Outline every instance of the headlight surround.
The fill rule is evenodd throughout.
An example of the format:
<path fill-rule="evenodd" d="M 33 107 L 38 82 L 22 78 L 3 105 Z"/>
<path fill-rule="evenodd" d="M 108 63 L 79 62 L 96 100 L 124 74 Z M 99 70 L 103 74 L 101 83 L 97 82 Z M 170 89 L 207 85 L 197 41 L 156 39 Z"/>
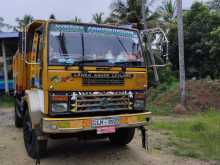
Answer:
<path fill-rule="evenodd" d="M 134 109 L 137 110 L 144 110 L 145 108 L 145 100 L 141 100 L 138 99 L 134 100 Z"/>
<path fill-rule="evenodd" d="M 145 93 L 137 93 L 135 94 L 134 95 L 134 100 L 133 104 L 134 110 L 145 110 L 145 108 L 146 102 L 145 104 L 146 97 Z"/>
<path fill-rule="evenodd" d="M 54 113 L 63 113 L 67 112 L 68 108 L 68 107 L 67 103 L 52 103 L 51 107 L 51 111 Z"/>

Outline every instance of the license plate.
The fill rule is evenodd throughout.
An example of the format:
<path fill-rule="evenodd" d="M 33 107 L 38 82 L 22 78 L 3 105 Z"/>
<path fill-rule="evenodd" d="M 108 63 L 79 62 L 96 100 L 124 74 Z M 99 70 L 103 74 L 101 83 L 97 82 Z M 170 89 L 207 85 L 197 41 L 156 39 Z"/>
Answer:
<path fill-rule="evenodd" d="M 96 119 L 93 119 L 92 122 L 92 127 L 94 128 L 101 127 L 116 126 L 120 124 L 119 119 L 119 117 L 115 117 L 113 118 Z"/>
<path fill-rule="evenodd" d="M 97 134 L 102 134 L 115 133 L 116 131 L 116 130 L 115 126 L 110 126 L 106 127 L 98 127 L 96 128 L 97 132 Z"/>

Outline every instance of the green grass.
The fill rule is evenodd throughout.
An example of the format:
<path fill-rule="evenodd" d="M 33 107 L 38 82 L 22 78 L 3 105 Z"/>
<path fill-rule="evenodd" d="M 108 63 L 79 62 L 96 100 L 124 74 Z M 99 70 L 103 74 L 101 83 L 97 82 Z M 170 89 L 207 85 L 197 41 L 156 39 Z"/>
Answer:
<path fill-rule="evenodd" d="M 14 101 L 13 97 L 8 96 L 4 95 L 0 95 L 0 108 L 6 108 L 14 106 Z"/>
<path fill-rule="evenodd" d="M 174 82 L 168 84 L 166 83 L 162 84 L 155 88 L 150 89 L 149 95 L 148 98 L 148 110 L 152 112 L 155 115 L 168 115 L 172 114 L 172 110 L 179 100 L 179 98 L 178 94 L 172 95 L 173 96 L 168 96 L 169 98 L 169 100 L 168 101 L 164 101 L 164 97 L 165 99 L 170 93 L 178 93 L 178 89 L 179 83 L 175 81 L 172 81 Z"/>
<path fill-rule="evenodd" d="M 154 114 L 152 115 L 159 115 L 166 116 L 172 114 L 172 109 L 169 105 L 165 106 L 161 106 L 159 107 L 152 104 L 149 104 L 148 106 L 148 110 Z"/>
<path fill-rule="evenodd" d="M 210 111 L 192 116 L 184 117 L 181 120 L 181 116 L 175 120 L 169 121 L 156 121 L 152 125 L 152 129 L 161 130 L 167 130 L 171 131 L 171 138 L 170 145 L 174 145 L 174 154 L 181 156 L 185 156 L 208 160 L 220 160 L 220 112 L 215 111 L 211 109 Z"/>

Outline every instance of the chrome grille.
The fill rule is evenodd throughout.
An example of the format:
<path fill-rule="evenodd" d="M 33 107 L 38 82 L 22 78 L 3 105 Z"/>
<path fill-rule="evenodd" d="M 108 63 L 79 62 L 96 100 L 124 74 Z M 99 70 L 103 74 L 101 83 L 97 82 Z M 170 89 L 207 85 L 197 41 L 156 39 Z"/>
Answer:
<path fill-rule="evenodd" d="M 71 103 L 71 107 L 72 111 L 80 111 L 85 112 L 98 111 L 102 111 L 121 110 L 126 110 L 130 109 L 130 103 L 128 94 L 99 94 L 95 95 L 93 94 L 91 95 L 78 95 L 75 101 L 74 100 L 72 105 Z"/>

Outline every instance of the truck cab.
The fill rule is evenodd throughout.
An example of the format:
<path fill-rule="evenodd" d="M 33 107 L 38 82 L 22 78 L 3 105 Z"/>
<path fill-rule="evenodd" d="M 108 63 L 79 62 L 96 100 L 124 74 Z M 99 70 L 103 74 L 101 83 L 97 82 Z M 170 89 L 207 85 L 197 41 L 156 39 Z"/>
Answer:
<path fill-rule="evenodd" d="M 13 64 L 15 87 L 15 125 L 18 127 L 23 127 L 23 133 L 26 150 L 30 157 L 35 158 L 39 156 L 43 156 L 47 150 L 47 142 L 49 138 L 69 136 L 79 138 L 83 135 L 92 135 L 109 139 L 111 143 L 122 145 L 128 144 L 132 139 L 134 135 L 135 129 L 146 125 L 150 118 L 150 113 L 146 109 L 147 73 L 146 61 L 143 52 L 141 40 L 137 30 L 104 25 L 82 24 L 78 24 L 53 20 L 38 20 L 28 25 L 20 35 L 19 49 L 13 59 Z"/>

